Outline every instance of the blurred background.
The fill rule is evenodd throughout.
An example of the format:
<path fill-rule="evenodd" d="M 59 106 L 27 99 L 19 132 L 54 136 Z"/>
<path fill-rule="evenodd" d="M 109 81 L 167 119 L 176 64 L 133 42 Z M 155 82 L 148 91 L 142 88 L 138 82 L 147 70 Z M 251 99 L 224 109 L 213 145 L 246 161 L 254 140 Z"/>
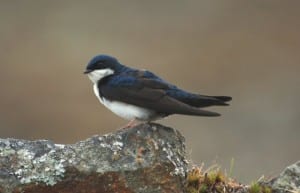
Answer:
<path fill-rule="evenodd" d="M 74 143 L 96 134 L 103 134 L 114 131 L 128 122 L 113 114 L 98 102 L 92 90 L 92 83 L 82 73 L 91 57 L 100 53 L 110 54 L 116 57 L 123 63 L 132 67 L 148 69 L 155 72 L 166 80 L 190 91 L 213 95 L 231 95 L 234 99 L 229 107 L 211 108 L 224 115 L 219 118 L 191 117 L 174 115 L 158 123 L 177 128 L 186 137 L 187 151 L 194 164 L 205 163 L 207 167 L 216 162 L 229 171 L 231 158 L 234 158 L 233 176 L 246 183 L 256 180 L 262 175 L 269 176 L 277 175 L 284 167 L 300 159 L 300 100 L 300 22 L 299 1 L 262 0 L 242 1 L 183 1 L 179 0 L 153 1 L 33 1 L 9 1 L 1 0 L 0 7 L 0 138 L 50 139 L 57 143 Z"/>

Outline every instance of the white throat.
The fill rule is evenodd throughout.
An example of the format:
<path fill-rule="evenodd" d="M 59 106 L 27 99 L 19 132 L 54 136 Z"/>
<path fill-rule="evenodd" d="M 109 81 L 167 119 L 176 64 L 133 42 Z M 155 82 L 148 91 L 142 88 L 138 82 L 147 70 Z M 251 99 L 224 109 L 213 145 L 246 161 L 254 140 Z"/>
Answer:
<path fill-rule="evenodd" d="M 98 82 L 100 80 L 107 76 L 114 74 L 114 71 L 112 69 L 108 68 L 104 69 L 95 70 L 89 73 L 88 76 L 90 79 L 94 84 Z"/>

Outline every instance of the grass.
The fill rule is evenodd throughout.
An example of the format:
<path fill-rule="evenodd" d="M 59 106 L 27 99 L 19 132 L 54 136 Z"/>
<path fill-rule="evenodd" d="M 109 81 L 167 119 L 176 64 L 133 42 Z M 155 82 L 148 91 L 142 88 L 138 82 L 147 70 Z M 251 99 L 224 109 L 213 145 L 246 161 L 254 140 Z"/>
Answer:
<path fill-rule="evenodd" d="M 249 193 L 272 193 L 272 191 L 270 187 L 260 185 L 258 182 L 254 182 L 250 185 L 249 189 Z"/>
<path fill-rule="evenodd" d="M 254 182 L 250 185 L 244 185 L 238 182 L 231 177 L 234 163 L 234 160 L 232 160 L 228 176 L 226 173 L 221 171 L 220 167 L 218 165 L 214 165 L 209 168 L 205 170 L 203 169 L 203 165 L 199 167 L 195 167 L 190 170 L 187 176 L 186 183 L 186 192 L 189 193 L 231 193 L 239 191 L 243 192 L 256 193 L 272 193 L 272 190 L 268 187 L 262 185 L 258 182 Z"/>

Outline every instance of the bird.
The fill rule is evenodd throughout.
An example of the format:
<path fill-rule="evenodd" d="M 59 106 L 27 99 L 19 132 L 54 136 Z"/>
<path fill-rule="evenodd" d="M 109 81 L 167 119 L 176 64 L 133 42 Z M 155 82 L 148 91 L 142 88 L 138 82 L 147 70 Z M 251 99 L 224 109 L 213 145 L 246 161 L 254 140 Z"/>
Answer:
<path fill-rule="evenodd" d="M 151 122 L 175 114 L 198 116 L 215 117 L 220 116 L 219 113 L 206 110 L 202 108 L 213 106 L 225 106 L 230 105 L 226 102 L 232 101 L 232 97 L 228 96 L 211 96 L 198 94 L 186 91 L 164 80 L 150 71 L 132 68 L 121 63 L 115 57 L 105 54 L 101 54 L 93 57 L 88 63 L 84 72 L 93 83 L 93 90 L 95 95 L 102 104 L 117 115 L 127 120 L 130 120 L 126 127 L 133 126 L 136 122 Z"/>

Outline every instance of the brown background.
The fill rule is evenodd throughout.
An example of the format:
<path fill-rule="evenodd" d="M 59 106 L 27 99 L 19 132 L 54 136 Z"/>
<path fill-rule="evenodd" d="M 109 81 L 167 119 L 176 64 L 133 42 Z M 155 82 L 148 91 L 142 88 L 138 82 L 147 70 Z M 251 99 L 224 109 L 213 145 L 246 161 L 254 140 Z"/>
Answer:
<path fill-rule="evenodd" d="M 189 155 L 197 165 L 204 161 L 208 165 L 216 161 L 228 170 L 231 158 L 235 159 L 233 175 L 245 182 L 249 182 L 258 178 L 262 175 L 275 175 L 285 166 L 300 159 L 300 124 L 300 80 L 299 76 L 300 68 L 300 1 L 261 0 L 243 1 L 175 1 L 37 1 L 2 1 L 0 3 L 0 133 L 2 138 L 9 137 L 31 139 L 51 139 L 58 143 L 72 143 L 95 134 L 105 134 L 125 125 L 126 121 L 116 116 L 100 105 L 93 93 L 91 83 L 82 73 L 89 59 L 100 52 L 116 56 L 122 63 L 138 68 L 145 68 L 155 72 L 165 79 L 193 92 L 216 95 L 230 95 L 234 97 L 231 108 L 213 108 L 224 115 L 220 118 L 208 118 L 181 116 L 173 116 L 159 122 L 177 128 L 186 136 Z"/>

